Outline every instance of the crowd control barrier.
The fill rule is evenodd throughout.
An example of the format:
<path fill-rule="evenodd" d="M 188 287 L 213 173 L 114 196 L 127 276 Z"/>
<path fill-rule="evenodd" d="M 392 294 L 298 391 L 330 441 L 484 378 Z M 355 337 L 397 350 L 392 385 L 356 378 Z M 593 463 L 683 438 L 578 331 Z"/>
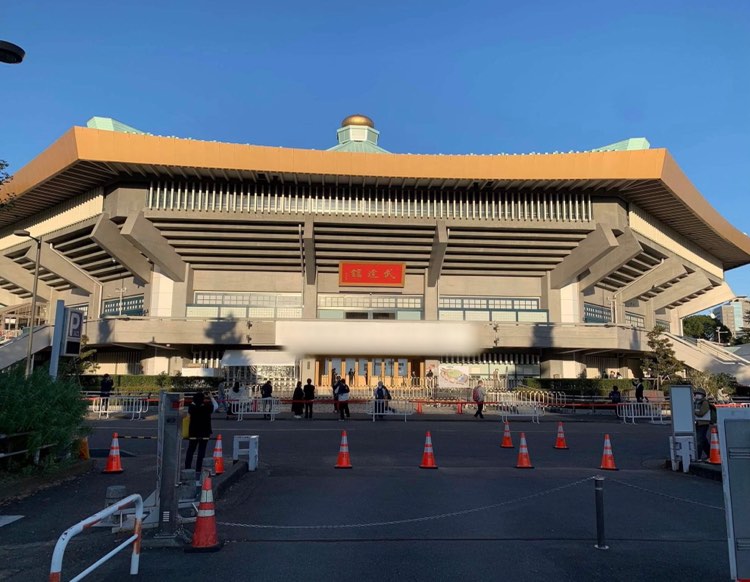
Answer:
<path fill-rule="evenodd" d="M 622 419 L 623 423 L 630 421 L 634 425 L 637 419 L 646 419 L 654 423 L 664 424 L 664 409 L 665 403 L 637 402 L 629 402 L 627 403 L 621 403 L 616 405 L 616 412 L 618 417 Z"/>
<path fill-rule="evenodd" d="M 117 414 L 130 415 L 130 420 L 143 419 L 143 415 L 148 411 L 149 405 L 149 399 L 145 396 L 119 396 L 101 397 L 97 396 L 90 399 L 90 403 L 89 408 L 92 413 L 97 414 L 98 419 L 105 418 L 109 419 L 111 414 Z"/>
<path fill-rule="evenodd" d="M 539 424 L 541 417 L 544 415 L 545 409 L 544 405 L 532 402 L 521 401 L 514 403 L 509 402 L 501 403 L 491 403 L 485 402 L 485 410 L 488 412 L 495 409 L 499 414 L 503 423 L 510 418 L 525 417 L 530 417 L 532 422 Z"/>
<path fill-rule="evenodd" d="M 133 494 L 119 501 L 99 512 L 87 518 L 68 529 L 59 537 L 54 549 L 51 562 L 49 582 L 61 582 L 63 560 L 65 549 L 72 538 L 106 518 L 131 504 L 135 503 L 135 518 L 133 534 L 119 545 L 69 581 L 74 582 L 82 579 L 132 543 L 134 548 L 131 557 L 130 575 L 138 575 L 141 544 L 143 511 L 143 501 L 140 495 Z"/>
<path fill-rule="evenodd" d="M 254 398 L 230 401 L 232 414 L 236 415 L 238 421 L 242 420 L 246 417 L 260 416 L 269 417 L 273 421 L 280 412 L 281 408 L 281 402 L 279 398 L 271 397 L 265 398 L 258 397 Z"/>
<path fill-rule="evenodd" d="M 415 403 L 409 400 L 381 399 L 374 399 L 367 402 L 365 409 L 365 413 L 372 416 L 372 420 L 375 421 L 377 417 L 394 416 L 403 416 L 405 423 L 408 415 L 409 416 L 415 413 Z"/>

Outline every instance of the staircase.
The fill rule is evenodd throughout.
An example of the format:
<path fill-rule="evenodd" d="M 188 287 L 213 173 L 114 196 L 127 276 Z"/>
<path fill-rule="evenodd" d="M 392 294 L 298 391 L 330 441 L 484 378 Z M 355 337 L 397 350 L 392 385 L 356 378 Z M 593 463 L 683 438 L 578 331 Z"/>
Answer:
<path fill-rule="evenodd" d="M 678 336 L 670 333 L 664 334 L 671 340 L 676 357 L 688 367 L 705 372 L 730 374 L 735 377 L 740 384 L 746 385 L 750 384 L 750 361 L 734 354 L 711 342 Z"/>
<path fill-rule="evenodd" d="M 29 326 L 31 322 L 31 302 L 15 305 L 0 309 L 0 371 L 20 361 L 24 360 L 27 356 Z M 32 353 L 36 353 L 51 346 L 53 337 L 52 326 L 47 324 L 47 304 L 39 303 L 36 307 L 36 316 L 33 322 L 35 326 L 32 341 Z"/>

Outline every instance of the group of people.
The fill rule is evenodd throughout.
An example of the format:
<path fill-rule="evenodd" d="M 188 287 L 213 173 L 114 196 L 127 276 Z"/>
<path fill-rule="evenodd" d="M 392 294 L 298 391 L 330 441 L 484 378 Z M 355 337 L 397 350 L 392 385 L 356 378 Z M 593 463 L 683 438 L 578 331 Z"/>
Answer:
<path fill-rule="evenodd" d="M 644 394 L 644 388 L 643 379 L 639 378 L 633 380 L 634 394 L 636 402 L 648 402 L 648 398 Z M 618 404 L 624 401 L 618 386 L 614 385 L 608 396 L 612 404 Z"/>
<path fill-rule="evenodd" d="M 307 383 L 303 386 L 301 381 L 297 381 L 293 394 L 291 410 L 296 419 L 302 418 L 304 413 L 304 418 L 309 419 L 313 419 L 313 403 L 315 396 L 315 387 L 310 378 L 308 378 Z"/>

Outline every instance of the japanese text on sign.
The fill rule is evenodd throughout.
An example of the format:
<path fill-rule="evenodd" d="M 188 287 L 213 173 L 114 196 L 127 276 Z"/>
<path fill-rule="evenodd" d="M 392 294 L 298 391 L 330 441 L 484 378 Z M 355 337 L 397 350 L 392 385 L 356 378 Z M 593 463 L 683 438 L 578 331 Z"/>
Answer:
<path fill-rule="evenodd" d="M 344 286 L 377 286 L 400 287 L 404 287 L 405 271 L 405 263 L 380 263 L 358 262 L 341 262 L 339 266 L 339 285 Z"/>

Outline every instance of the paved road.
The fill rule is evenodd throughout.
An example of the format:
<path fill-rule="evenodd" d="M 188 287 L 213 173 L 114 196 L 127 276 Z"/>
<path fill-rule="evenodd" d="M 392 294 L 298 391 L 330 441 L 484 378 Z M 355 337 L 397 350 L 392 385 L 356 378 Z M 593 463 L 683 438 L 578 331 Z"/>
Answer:
<path fill-rule="evenodd" d="M 500 449 L 501 424 L 487 420 L 483 422 L 454 416 L 398 421 L 299 420 L 215 422 L 228 444 L 233 434 L 260 434 L 262 469 L 243 478 L 218 505 L 219 535 L 227 544 L 218 554 L 189 555 L 167 550 L 145 550 L 142 560 L 140 580 L 345 580 L 455 580 L 631 580 L 728 580 L 728 565 L 721 484 L 663 470 L 669 427 L 649 425 L 625 426 L 603 417 L 573 417 L 565 423 L 569 451 L 554 450 L 556 424 L 550 416 L 540 426 L 521 421 L 512 425 L 516 446 L 521 429 L 526 433 L 534 470 L 515 469 L 517 450 Z M 54 538 L 77 518 L 99 509 L 111 476 L 95 474 L 3 508 L 2 513 L 28 516 L 0 530 L 0 579 L 44 579 Z M 137 456 L 124 459 L 126 473 L 118 478 L 145 490 L 153 483 L 154 441 L 128 440 L 121 447 Z M 596 535 L 592 475 L 604 474 L 608 552 L 594 549 Z M 105 447 L 114 428 L 129 434 L 154 434 L 155 422 L 107 421 L 94 423 L 93 446 Z M 98 532 L 71 546 L 69 575 L 83 567 L 90 548 L 103 553 L 114 544 L 112 534 Z M 354 470 L 334 470 L 342 427 L 347 430 Z M 599 472 L 604 433 L 610 434 L 619 472 Z M 426 429 L 431 431 L 439 470 L 419 469 Z M 103 568 L 100 580 L 127 580 L 127 558 L 122 555 Z"/>

